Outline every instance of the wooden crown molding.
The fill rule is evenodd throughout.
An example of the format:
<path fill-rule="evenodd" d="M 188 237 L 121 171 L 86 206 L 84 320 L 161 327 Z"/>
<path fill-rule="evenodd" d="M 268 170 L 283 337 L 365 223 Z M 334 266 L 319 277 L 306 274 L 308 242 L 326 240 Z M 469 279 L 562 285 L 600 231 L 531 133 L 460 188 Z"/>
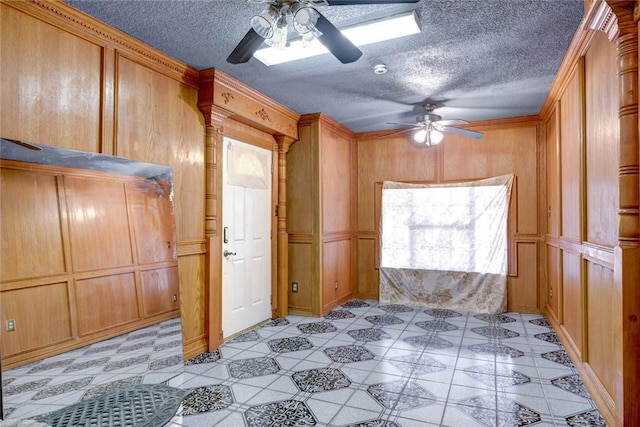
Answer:
<path fill-rule="evenodd" d="M 317 122 L 324 128 L 340 134 L 348 139 L 354 139 L 356 134 L 345 126 L 323 113 L 314 113 L 310 114 L 307 114 L 300 116 L 299 125 L 300 126 L 308 125 Z"/>
<path fill-rule="evenodd" d="M 598 6 L 593 8 L 593 11 L 589 18 L 589 28 L 593 30 L 604 32 L 610 41 L 616 40 L 619 34 L 618 22 L 609 4 L 603 1 Z"/>

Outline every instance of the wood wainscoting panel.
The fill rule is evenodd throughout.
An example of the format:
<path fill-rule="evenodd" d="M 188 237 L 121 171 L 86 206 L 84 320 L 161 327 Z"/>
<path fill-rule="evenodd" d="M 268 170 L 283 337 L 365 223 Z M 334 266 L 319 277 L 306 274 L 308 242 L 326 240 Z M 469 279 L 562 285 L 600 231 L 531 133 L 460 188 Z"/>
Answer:
<path fill-rule="evenodd" d="M 358 285 L 355 297 L 359 298 L 372 299 L 378 300 L 379 296 L 379 271 L 376 267 L 375 262 L 377 258 L 378 248 L 377 250 L 378 243 L 375 236 L 367 237 L 360 236 L 358 239 L 357 256 L 358 280 Z"/>
<path fill-rule="evenodd" d="M 180 292 L 179 299 L 182 322 L 183 338 L 185 344 L 194 340 L 199 340 L 207 334 L 206 318 L 205 314 L 207 301 L 206 288 L 203 286 L 205 274 L 205 254 L 197 254 L 195 255 L 187 255 L 178 257 L 178 268 L 180 287 Z M 201 351 L 206 351 L 206 347 Z"/>
<path fill-rule="evenodd" d="M 66 176 L 64 177 L 71 250 L 71 257 L 74 271 L 79 272 L 126 266 L 130 266 L 134 263 L 125 188 L 125 183 Z"/>
<path fill-rule="evenodd" d="M 140 272 L 142 289 L 143 311 L 143 317 L 148 317 L 176 310 L 180 307 L 179 297 L 178 270 L 177 266 L 143 271 Z"/>
<path fill-rule="evenodd" d="M 616 397 L 617 382 L 620 378 L 621 368 L 618 364 L 618 358 L 614 356 L 614 349 L 620 348 L 620 308 L 619 291 L 614 288 L 614 270 L 586 260 L 587 314 L 586 318 L 587 326 L 587 348 L 585 360 L 611 397 Z"/>
<path fill-rule="evenodd" d="M 177 246 L 175 240 L 175 235 L 172 196 L 172 186 L 169 180 L 146 180 L 131 183 L 127 185 L 127 195 L 132 216 L 132 221 L 134 226 L 138 263 L 143 264 L 158 262 L 168 262 L 177 260 Z"/>
<path fill-rule="evenodd" d="M 102 47 L 90 42 L 14 9 L 9 2 L 2 2 L 0 6 L 2 19 L 0 27 L 0 37 L 2 44 L 0 51 L 0 61 L 3 65 L 0 81 L 0 136 L 85 151 L 99 152 L 100 146 Z"/>
<path fill-rule="evenodd" d="M 65 259 L 58 188 L 58 178 L 53 174 L 42 174 L 27 170 L 8 169 L 3 167 L 0 173 L 0 205 L 2 209 L 0 217 L 0 281 L 5 282 L 66 273 Z"/>
<path fill-rule="evenodd" d="M 583 122 L 582 117 L 582 101 L 581 66 L 577 66 L 572 74 L 565 90 L 560 100 L 561 144 L 560 150 L 561 178 L 561 236 L 576 241 L 580 241 L 582 237 L 581 232 L 581 221 L 582 217 L 581 206 L 581 178 Z"/>
<path fill-rule="evenodd" d="M 536 242 L 518 242 L 516 246 L 518 254 L 518 274 L 515 278 L 511 276 L 507 277 L 507 290 L 508 306 L 510 311 L 515 311 L 531 313 L 539 312 L 538 301 L 538 289 L 536 285 L 538 282 L 538 248 L 539 244 Z"/>
<path fill-rule="evenodd" d="M 293 314 L 313 314 L 313 307 L 312 303 L 317 285 L 315 282 L 316 274 L 314 273 L 318 267 L 315 260 L 314 251 L 313 239 L 308 239 L 308 241 L 293 241 L 290 236 L 288 258 L 289 256 L 289 291 L 288 295 L 289 301 L 289 311 Z M 298 292 L 292 292 L 292 282 L 298 283 Z"/>
<path fill-rule="evenodd" d="M 560 310 L 561 306 L 562 292 L 561 290 L 562 280 L 560 265 L 560 250 L 556 247 L 550 245 L 546 245 L 547 255 L 547 276 L 548 282 L 547 293 L 548 291 L 547 300 L 548 307 L 555 319 L 556 323 L 561 323 L 562 315 Z"/>
<path fill-rule="evenodd" d="M 138 294 L 136 288 L 136 282 L 134 273 L 119 274 L 85 279 L 75 281 L 75 295 L 79 335 L 82 336 L 137 320 L 141 318 L 138 308 Z"/>
<path fill-rule="evenodd" d="M 321 194 L 325 195 L 322 204 L 322 234 L 337 232 L 343 232 L 351 230 L 351 204 L 352 200 L 351 191 L 351 142 L 347 137 L 331 130 L 326 125 L 322 130 L 322 143 L 320 147 L 321 168 L 320 175 L 322 179 L 320 183 L 321 189 Z"/>
<path fill-rule="evenodd" d="M 15 319 L 15 332 L 2 332 L 1 352 L 4 359 L 13 355 L 41 348 L 72 339 L 72 330 L 68 286 L 68 282 L 62 282 L 2 292 L 0 300 L 0 315 L 3 328 L 7 319 Z"/>
<path fill-rule="evenodd" d="M 300 140 L 292 145 L 287 154 L 287 163 L 296 167 L 287 167 L 287 233 L 292 234 L 313 234 L 318 222 L 318 216 L 317 207 L 319 202 L 318 189 L 320 185 L 313 177 L 317 176 L 318 171 L 317 156 L 314 150 L 314 142 L 318 137 L 318 123 L 310 123 L 299 127 L 299 134 Z"/>
<path fill-rule="evenodd" d="M 560 147 L 558 117 L 558 110 L 554 109 L 545 125 L 545 136 L 546 151 L 545 164 L 546 168 L 547 222 L 547 234 L 558 237 L 561 231 L 560 226 L 561 203 L 560 184 Z"/>
<path fill-rule="evenodd" d="M 342 239 L 323 242 L 322 255 L 323 270 L 322 277 L 322 301 L 321 314 L 327 313 L 351 295 L 351 238 L 342 238 Z"/>
<path fill-rule="evenodd" d="M 578 355 L 582 355 L 583 347 L 583 300 L 581 267 L 582 259 L 580 255 L 564 250 L 562 256 L 562 325 L 567 335 L 571 340 L 571 344 Z"/>
<path fill-rule="evenodd" d="M 586 179 L 585 183 L 586 209 L 586 242 L 611 248 L 617 244 L 617 215 L 613 207 L 619 206 L 618 195 L 619 132 L 618 127 L 618 90 L 611 90 L 617 86 L 616 46 L 608 40 L 604 33 L 597 32 L 594 39 L 594 45 L 585 55 L 586 117 Z"/>

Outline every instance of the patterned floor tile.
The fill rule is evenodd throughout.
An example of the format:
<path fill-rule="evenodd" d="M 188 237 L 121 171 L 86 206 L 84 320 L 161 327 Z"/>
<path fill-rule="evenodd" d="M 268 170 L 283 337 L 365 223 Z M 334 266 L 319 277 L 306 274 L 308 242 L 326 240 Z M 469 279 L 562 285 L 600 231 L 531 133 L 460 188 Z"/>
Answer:
<path fill-rule="evenodd" d="M 582 427 L 591 426 L 606 426 L 606 423 L 599 411 L 595 410 L 591 410 L 570 416 L 565 418 L 568 426 Z"/>
<path fill-rule="evenodd" d="M 446 369 L 446 365 L 425 354 L 418 355 L 416 354 L 407 355 L 394 357 L 389 360 L 391 364 L 409 376 L 411 374 L 420 375 L 441 371 Z"/>
<path fill-rule="evenodd" d="M 524 356 L 524 352 L 519 350 L 499 343 L 493 342 L 486 343 L 476 344 L 468 346 L 469 350 L 475 353 L 482 354 L 493 354 L 500 357 L 504 357 L 515 358 Z"/>
<path fill-rule="evenodd" d="M 250 331 L 240 335 L 233 339 L 228 342 L 232 343 L 240 343 L 257 341 L 261 339 L 261 338 L 257 331 L 253 330 L 251 331 Z"/>
<path fill-rule="evenodd" d="M 218 350 L 213 350 L 215 351 L 203 353 L 190 359 L 183 364 L 190 365 L 206 363 L 213 363 L 217 361 L 221 358 L 220 351 Z"/>
<path fill-rule="evenodd" d="M 128 335 L 126 339 L 126 341 L 128 341 L 157 336 L 158 332 L 154 330 L 150 331 L 141 333 L 133 333 Z"/>
<path fill-rule="evenodd" d="M 551 380 L 551 384 L 561 389 L 575 394 L 590 400 L 590 396 L 582 380 L 578 374 L 574 374 L 556 378 Z"/>
<path fill-rule="evenodd" d="M 405 338 L 404 341 L 409 344 L 418 348 L 427 348 L 440 349 L 449 348 L 454 346 L 454 344 L 444 339 L 437 336 L 429 335 L 425 335 L 421 336 L 416 336 Z"/>
<path fill-rule="evenodd" d="M 405 381 L 394 381 L 383 383 L 375 384 L 368 387 L 367 392 L 385 408 L 393 410 L 401 410 L 410 409 L 427 405 L 435 402 L 436 399 L 434 395 L 413 382 L 406 383 Z"/>
<path fill-rule="evenodd" d="M 93 354 L 109 352 L 113 352 L 119 349 L 120 348 L 120 344 L 115 343 L 117 344 L 102 345 L 98 346 L 92 346 L 84 352 L 84 355 L 89 355 Z"/>
<path fill-rule="evenodd" d="M 248 427 L 264 427 L 287 426 L 313 426 L 317 424 L 316 418 L 304 402 L 292 399 L 255 406 L 248 409 L 244 414 L 245 419 Z"/>
<path fill-rule="evenodd" d="M 505 339 L 519 337 L 520 335 L 519 333 L 497 326 L 486 326 L 482 327 L 471 328 L 471 331 L 475 333 L 491 339 Z"/>
<path fill-rule="evenodd" d="M 534 337 L 540 340 L 554 344 L 561 345 L 561 343 L 558 338 L 555 332 L 548 332 L 544 333 L 534 334 Z"/>
<path fill-rule="evenodd" d="M 157 352 L 163 351 L 174 348 L 178 348 L 180 352 L 181 350 L 182 352 L 182 340 L 180 339 L 181 340 L 177 340 L 166 343 L 161 344 L 153 346 L 153 350 Z"/>
<path fill-rule="evenodd" d="M 441 320 L 432 320 L 430 321 L 426 321 L 416 322 L 415 325 L 416 326 L 427 331 L 434 332 L 446 332 L 460 329 L 456 326 Z"/>
<path fill-rule="evenodd" d="M 312 343 L 307 339 L 303 337 L 297 337 L 293 338 L 285 338 L 272 340 L 268 342 L 270 349 L 274 352 L 280 353 L 295 352 L 293 351 L 307 350 L 313 348 Z"/>
<path fill-rule="evenodd" d="M 179 415 L 184 416 L 219 410 L 226 408 L 233 404 L 234 400 L 231 388 L 229 386 L 220 384 L 195 388 L 183 401 L 178 413 Z"/>
<path fill-rule="evenodd" d="M 314 323 L 308 323 L 296 326 L 300 331 L 306 334 L 319 334 L 323 333 L 334 332 L 338 329 L 329 322 L 316 322 Z"/>
<path fill-rule="evenodd" d="M 398 313 L 409 312 L 414 311 L 414 309 L 410 307 L 400 304 L 390 304 L 388 305 L 380 305 L 378 308 L 387 312 L 392 313 Z"/>
<path fill-rule="evenodd" d="M 81 400 L 83 400 L 91 398 L 129 385 L 140 384 L 142 383 L 143 377 L 141 376 L 135 376 L 99 385 L 95 387 L 91 388 L 83 394 Z"/>
<path fill-rule="evenodd" d="M 354 424 L 350 424 L 345 427 L 402 427 L 397 423 L 392 421 L 388 421 L 380 419 L 376 419 L 372 420 L 369 420 Z"/>
<path fill-rule="evenodd" d="M 362 300 L 354 299 L 343 304 L 342 307 L 349 308 L 357 308 L 370 307 L 370 304 Z"/>
<path fill-rule="evenodd" d="M 405 323 L 402 319 L 392 315 L 378 315 L 374 316 L 368 316 L 364 319 L 373 324 L 378 326 L 382 326 L 400 324 Z"/>
<path fill-rule="evenodd" d="M 562 349 L 563 350 L 557 350 L 541 354 L 541 357 L 547 360 L 569 367 L 574 369 L 574 366 L 568 355 L 566 351 Z"/>
<path fill-rule="evenodd" d="M 36 381 L 32 381 L 24 383 L 5 386 L 3 386 L 3 396 L 9 396 L 18 394 L 37 390 L 47 385 L 53 378 L 45 378 Z"/>
<path fill-rule="evenodd" d="M 324 350 L 324 352 L 332 361 L 339 363 L 349 363 L 370 360 L 374 359 L 376 356 L 364 347 L 357 345 L 344 345 L 346 346 L 331 347 Z"/>
<path fill-rule="evenodd" d="M 536 319 L 532 319 L 528 321 L 530 323 L 535 325 L 544 327 L 551 328 L 551 324 L 549 322 L 546 318 L 538 318 Z"/>
<path fill-rule="evenodd" d="M 349 387 L 351 385 L 351 381 L 338 369 L 332 368 L 321 368 L 317 369 L 314 369 L 296 372 L 292 376 L 293 381 L 301 391 L 312 393 L 332 390 L 336 390 Z"/>
<path fill-rule="evenodd" d="M 66 393 L 73 391 L 79 390 L 89 385 L 93 381 L 94 377 L 86 377 L 79 379 L 70 381 L 55 385 L 49 386 L 41 390 L 34 396 L 33 396 L 32 400 L 40 400 Z"/>
<path fill-rule="evenodd" d="M 425 313 L 437 318 L 445 318 L 462 317 L 463 315 L 464 314 L 448 309 L 429 309 L 422 311 Z"/>
<path fill-rule="evenodd" d="M 27 371 L 28 374 L 38 373 L 58 368 L 67 366 L 73 363 L 75 359 L 64 359 L 53 362 L 47 363 L 41 363 L 36 365 Z"/>
<path fill-rule="evenodd" d="M 280 367 L 275 359 L 268 357 L 259 357 L 257 358 L 243 359 L 230 362 L 228 366 L 230 375 L 235 378 L 242 379 L 274 374 L 280 371 Z"/>
<path fill-rule="evenodd" d="M 463 400 L 457 403 L 457 408 L 475 419 L 483 425 L 488 426 L 523 426 L 535 424 L 541 421 L 541 415 L 533 410 L 507 398 L 500 397 L 496 400 L 495 396 L 480 396 Z"/>
<path fill-rule="evenodd" d="M 80 371 L 86 369 L 107 365 L 111 357 L 102 357 L 104 358 L 92 359 L 82 362 L 74 363 L 68 366 L 62 373 L 70 373 Z"/>
<path fill-rule="evenodd" d="M 464 369 L 465 374 L 486 384 L 491 384 L 495 383 L 497 387 L 507 387 L 529 383 L 531 382 L 531 378 L 523 373 L 501 366 L 497 367 L 492 364 L 488 364 L 484 365 L 476 366 Z"/>
<path fill-rule="evenodd" d="M 270 321 L 264 326 L 268 327 L 281 326 L 285 326 L 290 324 L 288 320 L 285 318 L 278 318 Z"/>
<path fill-rule="evenodd" d="M 500 314 L 479 314 L 472 316 L 476 319 L 492 323 L 508 323 L 517 322 L 517 320 L 512 317 Z"/>
<path fill-rule="evenodd" d="M 132 345 L 124 346 L 121 347 L 115 352 L 120 353 L 132 352 L 134 351 L 151 347 L 154 345 L 154 340 L 149 340 L 151 341 L 146 341 L 137 343 Z"/>
<path fill-rule="evenodd" d="M 380 329 L 368 328 L 360 329 L 347 331 L 347 334 L 356 340 L 364 342 L 379 341 L 385 339 L 389 339 L 392 337 L 387 333 Z"/>
<path fill-rule="evenodd" d="M 355 314 L 354 314 L 347 310 L 335 310 L 323 316 L 325 319 L 330 320 L 338 320 L 342 319 L 355 318 Z"/>
<path fill-rule="evenodd" d="M 146 362 L 150 359 L 150 355 L 146 354 L 122 360 L 107 363 L 102 372 L 108 372 L 124 368 L 129 367 L 133 365 L 141 364 Z"/>
<path fill-rule="evenodd" d="M 152 361 L 149 365 L 149 370 L 154 371 L 167 368 L 173 366 L 178 366 L 181 368 L 183 365 L 183 359 L 182 355 L 173 355 L 168 357 Z"/>

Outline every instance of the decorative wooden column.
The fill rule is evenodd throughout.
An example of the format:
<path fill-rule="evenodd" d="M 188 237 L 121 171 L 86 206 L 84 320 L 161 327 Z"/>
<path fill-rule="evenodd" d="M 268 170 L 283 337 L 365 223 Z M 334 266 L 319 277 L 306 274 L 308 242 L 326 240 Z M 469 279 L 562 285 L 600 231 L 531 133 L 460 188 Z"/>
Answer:
<path fill-rule="evenodd" d="M 640 425 L 640 385 L 638 381 L 640 375 L 640 196 L 639 165 L 640 161 L 638 111 L 638 3 L 625 0 L 605 0 L 616 18 L 617 29 L 611 24 L 612 30 L 607 32 L 611 40 L 616 42 L 618 70 L 619 116 L 619 174 L 618 242 L 614 254 L 614 283 L 620 295 L 622 322 L 620 341 L 622 346 L 617 353 L 622 367 L 622 378 L 618 379 L 616 394 L 618 398 L 616 404 L 619 425 Z"/>
<path fill-rule="evenodd" d="M 278 144 L 278 208 L 277 231 L 277 253 L 278 257 L 277 276 L 277 301 L 274 301 L 276 306 L 274 312 L 275 317 L 284 318 L 288 313 L 288 237 L 286 219 L 286 177 L 287 173 L 286 156 L 289 149 L 296 139 L 286 136 L 276 136 L 275 138 Z"/>

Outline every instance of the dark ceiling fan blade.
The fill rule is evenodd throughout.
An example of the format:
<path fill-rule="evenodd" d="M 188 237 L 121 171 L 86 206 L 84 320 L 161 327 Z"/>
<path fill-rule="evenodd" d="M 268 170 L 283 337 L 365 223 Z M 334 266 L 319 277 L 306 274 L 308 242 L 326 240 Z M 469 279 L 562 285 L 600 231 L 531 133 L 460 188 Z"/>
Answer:
<path fill-rule="evenodd" d="M 318 18 L 316 23 L 316 27 L 322 34 L 318 39 L 341 63 L 352 63 L 359 59 L 362 54 L 362 52 L 349 40 L 328 20 L 324 16 L 318 12 Z"/>
<path fill-rule="evenodd" d="M 25 142 L 17 140 L 6 138 L 1 138 L 5 141 L 8 141 L 25 148 L 32 150 L 41 150 L 41 148 L 37 146 L 30 143 Z"/>
<path fill-rule="evenodd" d="M 386 4 L 397 4 L 416 3 L 420 0 L 328 0 L 327 2 L 329 6 L 344 5 L 363 5 Z"/>
<path fill-rule="evenodd" d="M 457 134 L 468 137 L 479 139 L 483 138 L 484 134 L 480 132 L 470 130 L 466 129 L 457 128 L 455 127 L 443 126 L 440 130 L 445 132 Z"/>
<path fill-rule="evenodd" d="M 396 131 L 386 134 L 381 135 L 376 137 L 376 139 L 379 139 L 388 137 L 404 133 L 416 130 L 420 128 L 419 126 L 413 126 L 415 127 L 400 130 Z"/>
<path fill-rule="evenodd" d="M 261 36 L 257 34 L 253 28 L 251 28 L 239 43 L 227 59 L 227 62 L 234 64 L 246 63 L 265 40 Z"/>

